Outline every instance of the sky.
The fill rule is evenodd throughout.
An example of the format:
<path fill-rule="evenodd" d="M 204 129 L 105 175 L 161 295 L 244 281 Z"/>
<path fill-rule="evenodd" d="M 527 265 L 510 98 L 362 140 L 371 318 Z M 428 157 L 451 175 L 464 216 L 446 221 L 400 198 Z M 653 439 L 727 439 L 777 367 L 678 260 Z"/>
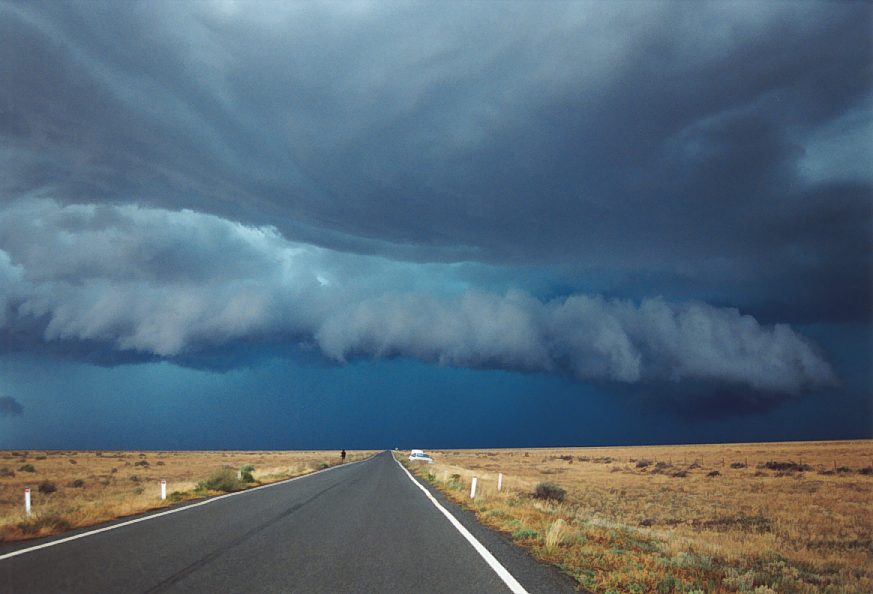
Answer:
<path fill-rule="evenodd" d="M 873 438 L 873 5 L 863 2 L 329 2 L 0 2 L 0 448 L 113 449 L 280 449 L 512 447 Z"/>

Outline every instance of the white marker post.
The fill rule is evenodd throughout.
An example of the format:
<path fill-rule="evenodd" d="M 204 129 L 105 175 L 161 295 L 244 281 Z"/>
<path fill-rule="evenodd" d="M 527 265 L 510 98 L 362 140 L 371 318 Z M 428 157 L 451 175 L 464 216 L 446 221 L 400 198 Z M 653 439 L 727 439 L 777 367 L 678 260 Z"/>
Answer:
<path fill-rule="evenodd" d="M 502 488 L 502 485 L 503 477 L 502 473 L 499 473 L 498 478 L 497 488 L 498 492 L 500 492 Z"/>
<path fill-rule="evenodd" d="M 26 515 L 31 516 L 31 488 L 25 488 L 24 496 L 25 504 L 25 509 Z"/>
<path fill-rule="evenodd" d="M 161 480 L 161 500 L 166 500 L 166 480 Z"/>
<path fill-rule="evenodd" d="M 471 486 L 471 493 L 470 498 L 475 498 L 477 482 L 477 478 L 473 476 Z"/>

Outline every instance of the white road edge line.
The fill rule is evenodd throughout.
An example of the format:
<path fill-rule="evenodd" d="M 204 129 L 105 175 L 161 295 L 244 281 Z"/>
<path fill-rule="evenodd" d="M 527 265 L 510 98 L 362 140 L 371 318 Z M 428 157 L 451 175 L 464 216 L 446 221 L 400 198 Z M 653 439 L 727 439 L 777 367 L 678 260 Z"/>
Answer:
<path fill-rule="evenodd" d="M 45 543 L 31 547 L 17 550 L 0 556 L 0 561 L 20 555 L 105 532 L 149 520 L 188 510 L 230 497 L 245 494 L 264 489 L 281 485 L 339 468 L 346 467 L 372 460 L 373 456 L 366 459 L 330 467 L 307 474 L 241 491 L 226 494 L 209 498 L 199 502 L 127 521 L 67 537 Z"/>
<path fill-rule="evenodd" d="M 431 502 L 450 522 L 473 547 L 476 551 L 495 572 L 514 594 L 529 594 L 524 588 L 494 556 L 483 544 L 479 541 L 444 507 L 439 502 L 425 487 L 420 484 L 392 453 L 392 457 L 401 469 L 406 473 L 409 478 L 418 488 L 422 490 Z"/>

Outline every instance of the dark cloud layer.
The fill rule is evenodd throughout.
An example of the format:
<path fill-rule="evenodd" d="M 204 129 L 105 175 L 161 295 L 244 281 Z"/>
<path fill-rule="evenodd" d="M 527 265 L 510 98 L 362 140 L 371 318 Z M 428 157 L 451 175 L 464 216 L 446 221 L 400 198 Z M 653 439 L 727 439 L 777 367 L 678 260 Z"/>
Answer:
<path fill-rule="evenodd" d="M 683 3 L 550 3 L 356 4 L 135 3 L 5 4 L 0 10 L 0 127 L 3 200 L 36 193 L 67 202 L 129 202 L 195 209 L 250 223 L 274 225 L 287 237 L 323 246 L 421 261 L 477 260 L 509 266 L 547 263 L 561 268 L 571 285 L 598 268 L 647 284 L 635 297 L 667 292 L 683 299 L 704 295 L 775 321 L 870 320 L 871 266 L 871 6 L 867 3 L 706 3 L 689 10 Z"/>
<path fill-rule="evenodd" d="M 10 417 L 21 416 L 24 410 L 22 405 L 14 398 L 9 396 L 2 396 L 0 399 L 0 417 Z"/>

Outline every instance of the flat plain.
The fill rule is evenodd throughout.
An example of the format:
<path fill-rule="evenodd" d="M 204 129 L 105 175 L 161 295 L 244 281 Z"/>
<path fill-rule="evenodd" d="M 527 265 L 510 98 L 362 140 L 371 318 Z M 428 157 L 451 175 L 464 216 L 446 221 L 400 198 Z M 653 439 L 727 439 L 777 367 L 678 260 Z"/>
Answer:
<path fill-rule="evenodd" d="M 633 447 L 466 450 L 433 451 L 434 464 L 405 463 L 455 501 L 476 512 L 481 522 L 500 530 L 541 559 L 557 564 L 583 587 L 598 593 L 738 592 L 743 593 L 873 593 L 873 441 L 838 441 Z M 471 478 L 477 477 L 477 495 L 470 499 Z M 497 493 L 498 474 L 503 473 L 503 489 Z"/>
<path fill-rule="evenodd" d="M 0 451 L 0 542 L 48 535 L 219 493 L 265 484 L 308 473 L 340 463 L 339 451 L 70 451 Z M 24 510 L 24 488 L 31 488 L 32 514 L 27 517 Z M 347 462 L 363 459 L 374 451 L 349 451 Z M 246 465 L 252 466 L 251 480 L 239 480 L 239 471 Z M 160 480 L 167 480 L 167 500 L 160 500 Z"/>

